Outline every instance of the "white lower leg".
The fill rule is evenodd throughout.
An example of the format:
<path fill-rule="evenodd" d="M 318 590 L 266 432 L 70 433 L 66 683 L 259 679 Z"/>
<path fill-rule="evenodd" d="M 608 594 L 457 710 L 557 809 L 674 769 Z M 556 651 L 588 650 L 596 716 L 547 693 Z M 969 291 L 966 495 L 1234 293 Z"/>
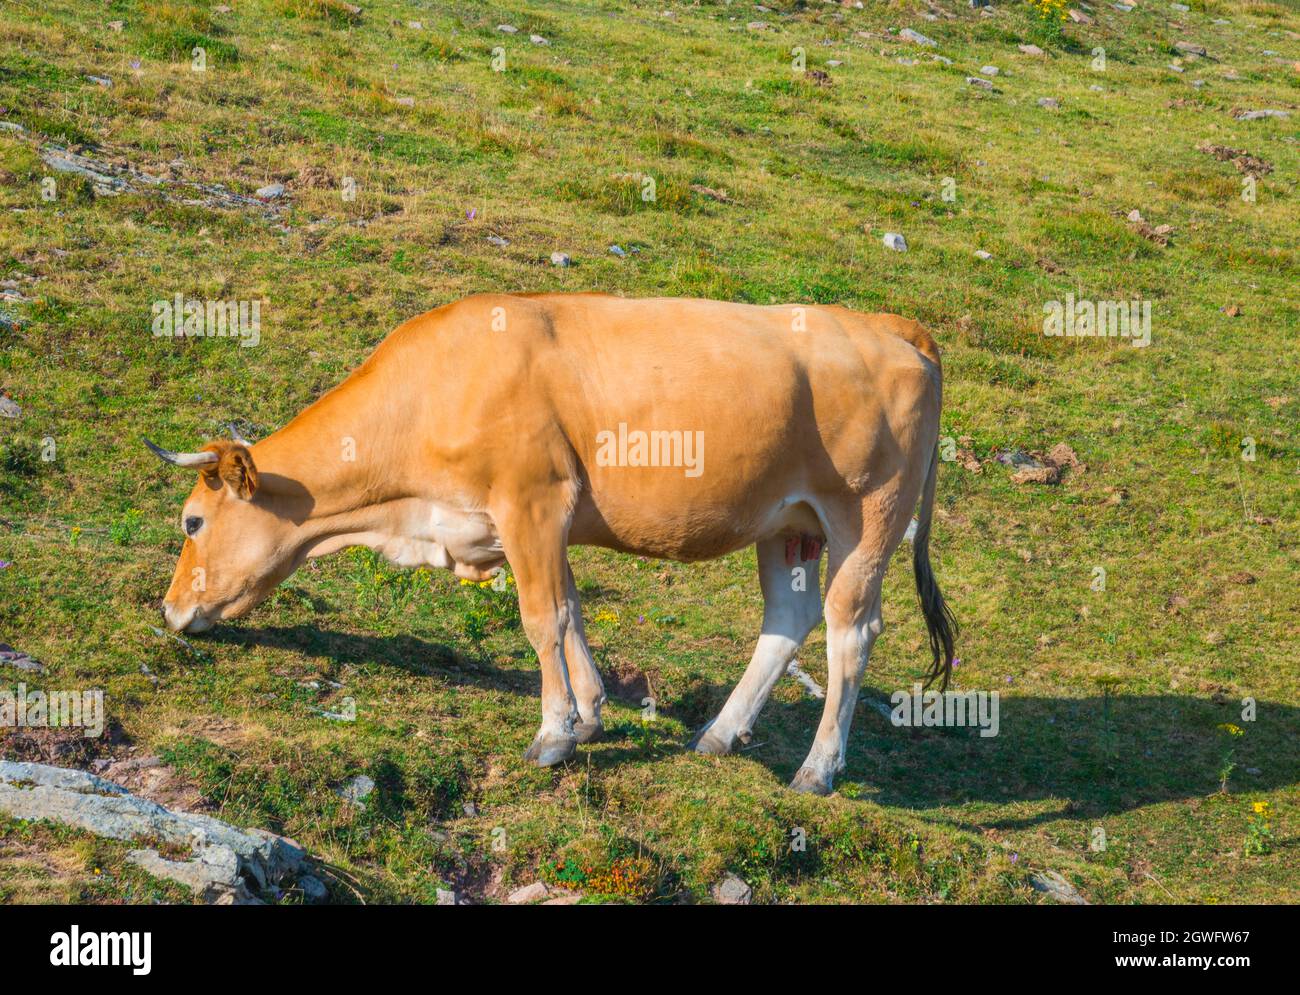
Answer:
<path fill-rule="evenodd" d="M 793 565 L 785 563 L 785 539 L 779 536 L 758 543 L 760 580 L 765 602 L 763 628 L 749 665 L 718 716 L 698 736 L 694 745 L 699 752 L 728 753 L 737 739 L 746 743 L 751 736 L 753 724 L 774 687 L 796 655 L 805 638 L 821 617 L 818 569 L 818 560 L 798 561 Z"/>
<path fill-rule="evenodd" d="M 828 615 L 827 651 L 828 655 L 828 682 L 824 712 L 813 744 L 792 786 L 800 789 L 824 793 L 830 790 L 836 774 L 844 768 L 848 737 L 860 686 L 874 641 L 883 629 L 880 601 L 876 594 L 871 610 L 846 623 Z"/>

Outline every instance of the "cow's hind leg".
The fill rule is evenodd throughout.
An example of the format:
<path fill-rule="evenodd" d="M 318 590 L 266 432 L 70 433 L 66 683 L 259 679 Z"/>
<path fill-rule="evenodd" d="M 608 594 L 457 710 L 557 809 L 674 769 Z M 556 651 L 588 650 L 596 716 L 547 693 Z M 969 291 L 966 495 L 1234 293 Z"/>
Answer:
<path fill-rule="evenodd" d="M 792 566 L 785 559 L 786 539 L 782 535 L 759 541 L 757 548 L 760 582 L 764 600 L 764 617 L 760 636 L 749 666 L 717 717 L 700 731 L 690 745 L 701 753 L 721 754 L 730 752 L 736 741 L 748 742 L 754 722 L 773 688 L 793 660 L 804 640 L 821 618 L 818 559 L 804 560 L 797 558 Z"/>
<path fill-rule="evenodd" d="M 892 546 L 878 541 L 864 541 L 846 555 L 832 537 L 825 609 L 827 626 L 828 681 L 823 715 L 811 750 L 791 784 L 793 790 L 823 795 L 830 793 L 836 774 L 844 767 L 848 736 L 861 682 L 873 643 L 883 629 L 880 598 L 882 581 Z"/>
<path fill-rule="evenodd" d="M 603 731 L 601 709 L 606 699 L 603 683 L 586 641 L 579 598 L 572 570 L 568 569 L 567 594 L 569 624 L 564 643 L 565 658 L 570 684 L 578 713 L 575 734 L 579 743 L 587 743 L 598 739 Z"/>

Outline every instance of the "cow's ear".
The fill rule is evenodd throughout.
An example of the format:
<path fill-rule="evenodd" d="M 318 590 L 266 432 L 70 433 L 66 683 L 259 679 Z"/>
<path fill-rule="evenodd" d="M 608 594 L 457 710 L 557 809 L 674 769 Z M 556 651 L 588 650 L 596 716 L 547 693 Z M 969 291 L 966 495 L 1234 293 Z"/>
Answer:
<path fill-rule="evenodd" d="M 247 447 L 241 444 L 223 441 L 213 443 L 203 448 L 208 451 L 215 451 L 218 455 L 218 462 L 202 471 L 211 479 L 218 479 L 232 489 L 242 500 L 250 500 L 258 487 L 258 474 L 251 453 Z"/>

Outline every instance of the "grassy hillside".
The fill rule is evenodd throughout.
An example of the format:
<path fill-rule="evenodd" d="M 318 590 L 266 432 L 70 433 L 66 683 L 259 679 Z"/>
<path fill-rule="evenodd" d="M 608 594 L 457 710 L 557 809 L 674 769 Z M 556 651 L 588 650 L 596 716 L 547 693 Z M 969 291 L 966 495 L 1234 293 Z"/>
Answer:
<path fill-rule="evenodd" d="M 1079 5 L 1089 23 L 1043 21 L 1023 2 L 783 3 L 435 2 L 226 0 L 230 8 L 183 2 L 14 0 L 0 12 L 0 379 L 22 416 L 0 420 L 0 636 L 47 665 L 41 678 L 0 667 L 7 685 L 106 689 L 113 734 L 97 741 L 0 732 L 0 754 L 70 764 L 157 754 L 174 789 L 227 820 L 288 834 L 330 864 L 336 901 L 431 901 L 447 885 L 480 902 L 541 877 L 605 900 L 703 901 L 726 870 L 740 874 L 763 902 L 1036 902 L 1030 874 L 1054 869 L 1094 902 L 1300 902 L 1293 848 L 1300 830 L 1300 438 L 1299 282 L 1300 14 L 1286 5 L 1230 0 Z M 816 301 L 904 313 L 928 323 L 944 347 L 947 384 L 934 553 L 938 578 L 963 625 L 956 687 L 1002 693 L 1000 736 L 894 729 L 872 705 L 921 675 L 929 656 L 906 555 L 886 578 L 884 617 L 836 796 L 818 800 L 785 790 L 813 736 L 822 703 L 783 679 L 745 752 L 720 759 L 683 752 L 692 730 L 716 712 L 748 660 L 762 615 L 753 551 L 691 567 L 575 550 L 592 646 L 611 690 L 610 736 L 561 769 L 537 770 L 520 759 L 537 726 L 539 675 L 510 596 L 425 572 L 400 573 L 358 550 L 311 564 L 249 618 L 183 643 L 153 628 L 182 539 L 176 518 L 193 478 L 157 463 L 137 439 L 190 450 L 234 422 L 252 439 L 270 432 L 343 377 L 403 318 L 479 290 L 688 295 L 756 302 Z M 0 901 L 178 897 L 122 863 L 122 847 L 0 820 Z M 151 304 L 176 296 L 262 302 L 260 344 L 153 336 Z M 1044 304 L 1067 297 L 1151 301 L 1151 345 L 1044 336 Z M 1053 485 L 1015 483 L 997 453 L 1047 450 L 1064 441 L 1084 464 Z M 125 190 L 114 197 L 42 160 L 62 149 L 116 166 Z M 1257 802 L 1270 803 L 1268 852 L 1246 846 Z M 378 784 L 362 811 L 337 792 L 362 773 Z M 825 682 L 821 630 L 800 655 L 805 670 Z M 285 194 L 259 205 L 254 192 L 279 182 Z M 434 391 L 455 369 L 422 371 Z M 884 233 L 903 234 L 908 252 L 885 248 Z M 356 722 L 330 720 L 350 697 Z"/>

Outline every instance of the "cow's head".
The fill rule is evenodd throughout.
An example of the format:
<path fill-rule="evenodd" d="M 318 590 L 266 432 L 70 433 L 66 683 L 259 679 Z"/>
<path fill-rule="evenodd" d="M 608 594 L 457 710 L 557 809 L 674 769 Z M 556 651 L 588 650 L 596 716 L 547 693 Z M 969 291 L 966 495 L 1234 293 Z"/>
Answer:
<path fill-rule="evenodd" d="M 161 607 L 167 624 L 173 631 L 202 632 L 222 619 L 240 616 L 259 604 L 295 567 L 295 555 L 288 534 L 293 526 L 270 508 L 267 495 L 259 490 L 259 477 L 249 445 L 237 436 L 235 441 L 214 441 L 195 453 L 172 453 L 144 440 L 152 451 L 167 463 L 198 470 L 198 480 L 182 509 L 180 523 L 185 539 L 173 579 Z"/>

